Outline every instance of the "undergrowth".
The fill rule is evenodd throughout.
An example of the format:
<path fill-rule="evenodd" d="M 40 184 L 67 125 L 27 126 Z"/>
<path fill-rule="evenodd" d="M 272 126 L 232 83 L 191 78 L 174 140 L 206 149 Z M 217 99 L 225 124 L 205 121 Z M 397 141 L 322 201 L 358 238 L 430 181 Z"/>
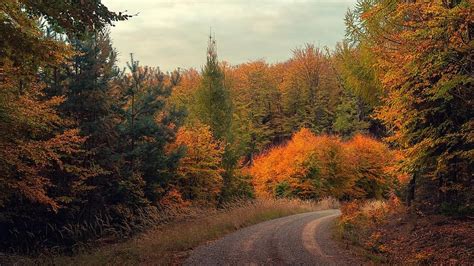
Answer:
<path fill-rule="evenodd" d="M 421 211 L 404 207 L 397 198 L 393 198 L 386 201 L 355 201 L 341 205 L 342 214 L 336 226 L 336 235 L 356 252 L 377 264 L 382 263 L 400 265 L 434 264 L 439 265 L 468 265 L 474 261 L 474 221 L 470 219 L 457 219 L 447 216 L 421 213 Z"/>

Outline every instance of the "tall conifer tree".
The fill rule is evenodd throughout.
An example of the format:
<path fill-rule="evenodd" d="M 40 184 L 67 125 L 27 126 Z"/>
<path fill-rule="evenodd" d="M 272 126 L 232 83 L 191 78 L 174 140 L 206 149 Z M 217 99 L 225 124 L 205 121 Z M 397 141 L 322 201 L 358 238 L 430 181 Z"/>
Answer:
<path fill-rule="evenodd" d="M 216 43 L 215 39 L 210 36 L 207 53 L 207 62 L 202 72 L 202 79 L 200 87 L 197 93 L 197 109 L 199 113 L 199 119 L 204 123 L 210 126 L 214 136 L 218 139 L 229 141 L 231 137 L 230 132 L 232 121 L 232 103 L 229 90 L 224 84 L 224 74 L 218 63 Z"/>

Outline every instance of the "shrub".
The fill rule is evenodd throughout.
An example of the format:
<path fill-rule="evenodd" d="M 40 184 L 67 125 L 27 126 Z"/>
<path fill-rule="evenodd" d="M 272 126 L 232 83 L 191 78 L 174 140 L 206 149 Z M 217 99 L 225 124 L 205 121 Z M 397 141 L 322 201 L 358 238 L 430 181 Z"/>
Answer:
<path fill-rule="evenodd" d="M 254 164 L 249 168 L 249 172 L 252 176 L 257 196 L 264 197 L 291 197 L 295 196 L 304 199 L 315 199 L 330 196 L 340 199 L 383 198 L 390 190 L 395 188 L 398 181 L 395 174 L 398 169 L 395 167 L 399 158 L 398 154 L 388 148 L 385 144 L 369 137 L 358 135 L 351 140 L 344 142 L 337 136 L 316 136 L 307 129 L 302 129 L 294 135 L 288 143 L 274 148 L 259 156 L 254 160 Z"/>

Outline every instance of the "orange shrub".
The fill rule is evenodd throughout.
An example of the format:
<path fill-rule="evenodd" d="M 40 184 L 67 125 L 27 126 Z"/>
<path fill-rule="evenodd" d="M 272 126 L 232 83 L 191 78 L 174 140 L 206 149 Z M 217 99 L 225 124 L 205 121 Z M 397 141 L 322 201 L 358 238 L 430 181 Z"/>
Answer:
<path fill-rule="evenodd" d="M 311 150 L 314 150 L 315 136 L 307 129 L 303 129 L 294 135 L 290 142 L 284 146 L 276 147 L 265 153 L 255 158 L 253 166 L 249 169 L 249 173 L 253 176 L 253 182 L 256 195 L 262 197 L 270 197 L 274 195 L 274 191 L 277 185 L 285 182 L 290 184 L 293 187 L 298 184 L 298 177 L 306 175 L 307 169 L 303 166 L 307 156 Z"/>
<path fill-rule="evenodd" d="M 300 129 L 287 144 L 272 149 L 256 158 L 253 165 L 249 168 L 249 172 L 253 177 L 253 182 L 257 196 L 261 197 L 288 196 L 294 196 L 302 198 L 319 198 L 329 196 L 341 199 L 358 198 L 379 198 L 392 188 L 396 180 L 393 170 L 396 162 L 396 154 L 382 143 L 369 137 L 358 135 L 348 142 L 344 142 L 337 136 L 316 136 L 307 129 Z"/>
<path fill-rule="evenodd" d="M 351 173 L 356 181 L 356 185 L 351 196 L 355 198 L 374 198 L 378 199 L 382 198 L 389 189 L 394 187 L 397 181 L 395 171 L 397 170 L 395 166 L 400 158 L 397 156 L 396 151 L 391 150 L 383 143 L 367 136 L 357 135 L 346 144 L 349 153 L 352 158 L 354 169 Z"/>

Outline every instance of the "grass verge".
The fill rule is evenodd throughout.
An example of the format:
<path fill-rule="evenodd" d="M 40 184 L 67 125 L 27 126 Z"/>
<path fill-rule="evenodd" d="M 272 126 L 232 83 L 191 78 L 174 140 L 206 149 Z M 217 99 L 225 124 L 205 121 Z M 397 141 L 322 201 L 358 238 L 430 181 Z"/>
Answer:
<path fill-rule="evenodd" d="M 264 199 L 253 201 L 238 201 L 228 204 L 218 211 L 212 210 L 202 211 L 198 217 L 168 224 L 151 230 L 125 242 L 103 246 L 92 252 L 84 252 L 71 257 L 66 256 L 43 257 L 32 259 L 26 258 L 16 259 L 16 264 L 32 264 L 77 265 L 103 265 L 178 264 L 185 258 L 191 249 L 207 242 L 218 238 L 244 227 L 268 220 L 300 213 L 335 208 L 339 206 L 335 200 L 327 199 L 317 202 L 281 199 Z"/>

